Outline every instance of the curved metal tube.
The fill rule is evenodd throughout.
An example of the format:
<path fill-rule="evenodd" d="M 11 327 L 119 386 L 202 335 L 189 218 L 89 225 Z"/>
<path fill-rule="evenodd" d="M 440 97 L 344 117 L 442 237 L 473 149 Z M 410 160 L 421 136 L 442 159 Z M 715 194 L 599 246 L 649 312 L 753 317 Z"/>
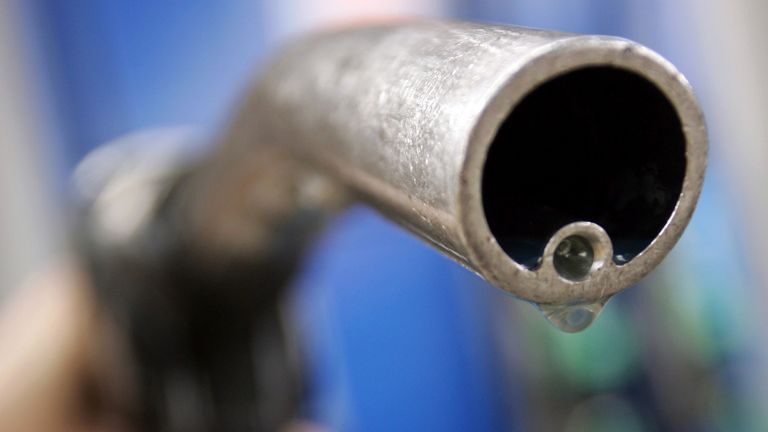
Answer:
<path fill-rule="evenodd" d="M 279 52 L 255 84 L 210 167 L 200 214 L 232 205 L 210 205 L 221 191 L 242 189 L 242 174 L 250 169 L 245 161 L 270 148 L 340 184 L 348 191 L 498 287 L 522 299 L 545 305 L 599 303 L 635 282 L 655 267 L 677 241 L 691 216 L 702 185 L 707 151 L 705 126 L 695 98 L 683 76 L 659 55 L 633 42 L 613 37 L 577 35 L 521 28 L 454 22 L 416 22 L 315 35 L 294 42 Z M 566 239 L 586 240 L 589 250 L 582 254 L 582 271 L 575 276 L 559 271 L 555 261 L 563 255 Z M 534 239 L 521 238 L 535 232 Z"/>

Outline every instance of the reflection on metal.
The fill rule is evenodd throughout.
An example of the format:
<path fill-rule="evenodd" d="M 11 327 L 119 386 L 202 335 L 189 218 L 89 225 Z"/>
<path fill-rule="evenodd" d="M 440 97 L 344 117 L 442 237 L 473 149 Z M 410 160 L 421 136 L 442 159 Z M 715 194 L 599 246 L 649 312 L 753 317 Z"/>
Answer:
<path fill-rule="evenodd" d="M 274 425 L 290 416 L 295 396 L 293 379 L 275 379 L 294 372 L 285 340 L 273 335 L 285 333 L 279 310 L 280 294 L 290 281 L 307 243 L 327 218 L 347 203 L 361 200 L 511 295 L 537 304 L 551 322 L 568 332 L 586 329 L 608 299 L 652 270 L 675 244 L 691 216 L 700 190 L 706 162 L 706 134 L 699 107 L 686 81 L 669 63 L 644 47 L 623 39 L 464 23 L 416 22 L 314 35 L 288 45 L 266 68 L 211 154 L 194 163 L 182 158 L 159 175 L 151 169 L 122 169 L 113 162 L 114 178 L 102 178 L 91 206 L 88 249 L 108 302 L 126 318 L 146 384 L 147 400 L 170 397 L 180 379 L 185 383 L 185 403 L 150 406 L 154 421 L 164 417 L 167 428 L 183 430 L 190 424 L 219 424 L 225 416 L 233 427 L 251 424 Z M 144 204 L 130 212 L 107 211 L 120 185 L 155 185 L 131 196 Z M 229 411 L 267 395 L 275 403 L 265 412 Z M 256 389 L 236 395 L 225 392 L 233 377 L 256 383 Z M 194 409 L 203 400 L 213 400 L 213 412 Z M 109 242 L 99 238 L 100 226 L 115 234 Z M 113 216 L 120 213 L 133 217 L 122 226 Z M 130 172 L 135 174 L 128 182 L 115 178 Z M 147 151 L 133 167 L 147 164 Z M 245 351 L 238 364 L 230 354 Z M 172 406 L 187 407 L 174 415 Z"/>

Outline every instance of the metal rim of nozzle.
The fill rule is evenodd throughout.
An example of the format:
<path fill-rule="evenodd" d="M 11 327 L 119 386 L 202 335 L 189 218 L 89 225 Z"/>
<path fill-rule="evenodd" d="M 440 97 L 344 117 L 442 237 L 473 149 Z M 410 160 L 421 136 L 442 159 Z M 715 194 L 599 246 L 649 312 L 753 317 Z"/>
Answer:
<path fill-rule="evenodd" d="M 612 295 L 635 283 L 657 266 L 678 240 L 691 217 L 701 190 L 707 159 L 707 136 L 703 117 L 691 88 L 685 78 L 668 62 L 650 49 L 624 39 L 598 36 L 575 36 L 546 45 L 536 52 L 520 69 L 512 71 L 508 80 L 500 86 L 478 120 L 472 134 L 462 172 L 458 206 L 470 261 L 487 280 L 517 297 L 540 304 L 562 304 L 603 302 Z M 619 265 L 610 259 L 612 246 L 610 238 L 600 226 L 587 221 L 570 224 L 557 231 L 547 244 L 540 267 L 531 270 L 514 261 L 500 246 L 492 234 L 484 212 L 481 194 L 481 181 L 486 155 L 499 127 L 518 103 L 535 87 L 559 75 L 590 66 L 609 66 L 634 72 L 654 84 L 672 104 L 680 119 L 685 139 L 686 165 L 682 191 L 672 214 L 651 244 L 627 264 Z M 559 273 L 553 264 L 554 251 L 564 238 L 575 235 L 587 240 L 596 255 L 588 272 L 580 278 L 568 278 Z"/>

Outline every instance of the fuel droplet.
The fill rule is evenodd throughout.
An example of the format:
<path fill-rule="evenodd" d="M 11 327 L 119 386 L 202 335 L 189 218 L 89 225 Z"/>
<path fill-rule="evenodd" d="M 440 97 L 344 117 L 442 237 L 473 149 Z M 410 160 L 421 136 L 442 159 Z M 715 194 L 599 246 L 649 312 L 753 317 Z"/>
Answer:
<path fill-rule="evenodd" d="M 576 303 L 560 305 L 538 304 L 538 308 L 549 322 L 556 327 L 564 332 L 573 333 L 583 331 L 591 325 L 602 310 L 608 298 L 594 303 Z"/>

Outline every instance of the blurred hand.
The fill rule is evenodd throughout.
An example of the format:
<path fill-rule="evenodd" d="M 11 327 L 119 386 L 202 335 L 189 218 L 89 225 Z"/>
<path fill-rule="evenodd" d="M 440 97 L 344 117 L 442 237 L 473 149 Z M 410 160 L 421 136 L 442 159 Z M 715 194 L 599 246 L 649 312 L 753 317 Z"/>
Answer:
<path fill-rule="evenodd" d="M 107 431 L 129 431 L 125 414 L 131 392 L 129 376 L 116 334 L 98 310 L 87 280 L 74 264 L 59 265 L 15 291 L 13 296 L 0 308 L 0 408 L 0 432 Z"/>
<path fill-rule="evenodd" d="M 14 292 L 14 296 L 0 308 L 0 432 L 117 432 L 132 431 L 134 393 L 128 354 L 121 342 L 121 336 L 113 327 L 110 321 L 100 310 L 85 275 L 75 264 L 59 265 Z M 286 427 L 285 432 L 323 432 L 321 428 L 306 422 L 298 421 Z"/>

